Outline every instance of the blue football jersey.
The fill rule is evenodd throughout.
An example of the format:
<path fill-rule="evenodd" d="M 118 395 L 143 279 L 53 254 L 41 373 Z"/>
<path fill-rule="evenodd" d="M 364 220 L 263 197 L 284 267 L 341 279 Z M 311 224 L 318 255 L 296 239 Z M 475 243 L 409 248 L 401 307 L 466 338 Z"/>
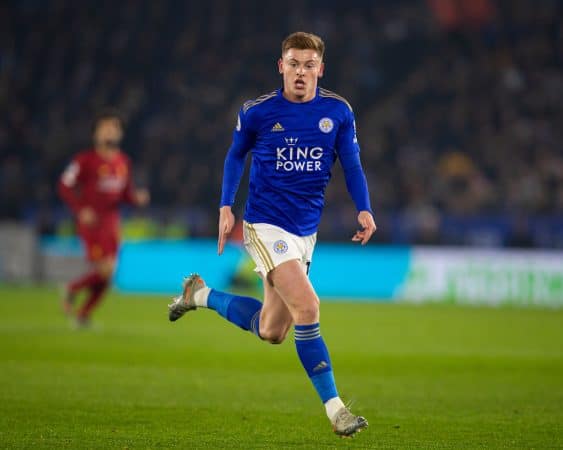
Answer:
<path fill-rule="evenodd" d="M 242 174 L 240 163 L 250 151 L 252 158 L 250 172 L 249 191 L 244 217 L 249 223 L 266 223 L 278 226 L 293 234 L 305 236 L 316 232 L 323 209 L 325 189 L 331 176 L 331 170 L 337 158 L 357 155 L 360 151 L 356 136 L 354 115 L 351 107 L 345 99 L 330 91 L 318 87 L 316 96 L 310 101 L 302 103 L 291 102 L 284 97 L 281 89 L 244 103 L 239 113 L 231 147 L 225 163 L 225 170 L 221 205 L 232 205 L 241 174 L 231 176 L 234 160 L 238 159 L 238 169 Z M 367 204 L 357 204 L 358 209 L 370 209 L 366 185 Z"/>

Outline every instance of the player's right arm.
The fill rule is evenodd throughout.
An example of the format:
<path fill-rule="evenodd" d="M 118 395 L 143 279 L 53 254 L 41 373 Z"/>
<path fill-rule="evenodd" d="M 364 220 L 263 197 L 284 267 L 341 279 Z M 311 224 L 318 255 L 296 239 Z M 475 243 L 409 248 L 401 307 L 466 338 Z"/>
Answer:
<path fill-rule="evenodd" d="M 234 227 L 235 219 L 232 208 L 244 169 L 246 157 L 255 142 L 255 133 L 249 125 L 248 118 L 242 108 L 238 115 L 236 128 L 233 134 L 233 140 L 225 159 L 222 186 L 222 190 L 220 207 L 218 237 L 218 254 L 221 255 L 228 236 Z"/>
<path fill-rule="evenodd" d="M 85 160 L 79 155 L 71 161 L 61 176 L 58 183 L 58 194 L 71 210 L 79 222 L 85 225 L 91 225 L 95 223 L 97 219 L 95 211 L 90 207 L 84 204 L 79 193 L 80 188 L 84 180 L 85 166 Z"/>

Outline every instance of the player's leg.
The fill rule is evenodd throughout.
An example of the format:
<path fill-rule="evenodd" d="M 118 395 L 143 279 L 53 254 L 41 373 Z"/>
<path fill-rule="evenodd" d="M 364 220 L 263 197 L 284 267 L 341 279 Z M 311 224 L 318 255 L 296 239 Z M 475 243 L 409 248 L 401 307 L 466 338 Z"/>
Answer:
<path fill-rule="evenodd" d="M 293 323 L 292 317 L 285 303 L 279 294 L 269 282 L 262 277 L 264 286 L 264 300 L 259 319 L 259 323 L 260 337 L 265 340 L 273 344 L 279 344 L 284 341 Z"/>
<path fill-rule="evenodd" d="M 273 343 L 280 343 L 287 334 L 292 320 L 287 308 L 275 290 L 268 283 L 264 281 L 264 303 L 251 297 L 241 296 L 212 289 L 206 286 L 202 278 L 196 273 L 186 279 L 182 295 L 175 298 L 173 303 L 169 304 L 169 319 L 174 322 L 191 310 L 201 307 L 212 309 L 232 323 L 245 330 L 249 330 L 263 339 Z M 264 253 L 262 249 L 257 247 L 254 239 L 250 238 L 246 226 L 244 231 L 245 247 L 257 266 L 257 272 L 261 274 L 267 274 L 270 264 L 264 265 Z"/>
<path fill-rule="evenodd" d="M 182 294 L 174 298 L 174 301 L 168 305 L 170 321 L 175 321 L 182 317 L 186 312 L 202 307 L 214 310 L 221 316 L 246 331 L 250 331 L 259 336 L 259 328 L 258 328 L 260 312 L 262 307 L 262 302 L 254 298 L 245 296 L 241 296 L 213 289 L 207 286 L 202 278 L 197 274 L 191 274 L 184 282 L 184 286 Z"/>
<path fill-rule="evenodd" d="M 301 362 L 325 407 L 327 415 L 333 426 L 336 433 L 345 436 L 351 435 L 367 426 L 367 421 L 362 417 L 352 415 L 341 400 L 336 387 L 332 366 L 328 350 L 320 332 L 319 317 L 319 306 L 320 302 L 305 272 L 301 261 L 292 260 L 279 265 L 270 272 L 270 279 L 274 287 L 285 303 L 295 323 L 295 343 L 297 352 Z"/>
<path fill-rule="evenodd" d="M 94 266 L 98 276 L 98 282 L 94 284 L 90 287 L 89 293 L 84 302 L 77 313 L 77 318 L 80 323 L 84 324 L 88 322 L 93 311 L 100 303 L 108 289 L 111 283 L 111 279 L 115 270 L 116 260 L 115 255 L 108 255 L 95 263 Z"/>
<path fill-rule="evenodd" d="M 282 343 L 292 324 L 292 318 L 285 304 L 273 287 L 265 283 L 263 303 L 256 299 L 251 297 L 242 296 L 209 288 L 198 274 L 193 274 L 185 280 L 183 294 L 175 298 L 173 303 L 169 304 L 169 317 L 170 321 L 176 321 L 187 312 L 201 307 L 214 310 L 221 316 L 244 330 L 252 332 L 262 339 L 274 344 Z"/>
<path fill-rule="evenodd" d="M 79 235 L 83 245 L 86 255 L 86 260 L 89 262 L 90 268 L 86 273 L 81 275 L 67 284 L 64 295 L 62 305 L 64 311 L 68 316 L 73 315 L 77 295 L 84 290 L 92 291 L 97 286 L 104 281 L 105 277 L 101 274 L 97 264 L 103 256 L 103 249 L 99 242 L 99 238 L 94 230 L 80 230 Z"/>
<path fill-rule="evenodd" d="M 97 275 L 96 281 L 90 286 L 88 295 L 77 313 L 78 325 L 87 325 L 94 309 L 99 305 L 110 285 L 115 268 L 119 244 L 119 232 L 117 223 L 111 223 L 106 226 L 100 226 L 93 232 L 87 248 L 89 258 L 94 266 L 94 271 Z"/>
<path fill-rule="evenodd" d="M 62 307 L 64 312 L 69 316 L 73 314 L 77 296 L 82 290 L 90 289 L 98 283 L 99 283 L 100 279 L 98 271 L 94 266 L 90 270 L 68 283 L 63 294 Z"/>

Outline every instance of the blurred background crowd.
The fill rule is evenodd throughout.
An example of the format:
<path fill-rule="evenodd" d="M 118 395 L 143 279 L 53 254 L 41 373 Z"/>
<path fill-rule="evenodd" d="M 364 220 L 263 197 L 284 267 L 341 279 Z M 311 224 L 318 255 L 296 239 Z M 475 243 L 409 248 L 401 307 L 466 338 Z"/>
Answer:
<path fill-rule="evenodd" d="M 362 154 L 378 225 L 377 242 L 535 247 L 563 247 L 563 2 L 556 0 L 427 0 L 333 1 L 209 0 L 205 2 L 131 0 L 127 1 L 15 0 L 0 3 L 0 218 L 27 220 L 45 234 L 64 233 L 70 216 L 56 195 L 56 180 L 74 153 L 89 146 L 92 115 L 107 104 L 117 107 L 128 121 L 124 150 L 133 158 L 136 183 L 151 189 L 152 205 L 147 211 L 131 213 L 131 220 L 148 235 L 214 236 L 224 158 L 241 103 L 281 86 L 276 66 L 281 41 L 290 31 L 303 30 L 320 34 L 327 44 L 325 77 L 320 84 L 346 97 L 354 105 Z M 335 168 L 320 232 L 321 239 L 348 239 L 356 228 L 356 213 L 345 187 L 339 166 Z M 242 212 L 243 187 L 237 206 Z"/>

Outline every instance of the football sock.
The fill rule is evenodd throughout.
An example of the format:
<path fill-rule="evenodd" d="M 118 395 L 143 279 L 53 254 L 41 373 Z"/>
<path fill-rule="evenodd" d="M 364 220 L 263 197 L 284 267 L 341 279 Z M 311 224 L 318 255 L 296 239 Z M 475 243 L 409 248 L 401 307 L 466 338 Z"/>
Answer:
<path fill-rule="evenodd" d="M 341 399 L 339 398 L 341 397 L 335 397 L 325 402 L 325 405 L 326 413 L 330 421 L 333 422 L 337 413 L 341 408 L 345 407 L 345 405 Z"/>
<path fill-rule="evenodd" d="M 211 289 L 207 298 L 207 308 L 213 309 L 220 315 L 244 330 L 249 330 L 260 337 L 259 332 L 259 319 L 262 306 L 261 302 L 253 298 L 235 295 Z"/>
<path fill-rule="evenodd" d="M 208 297 L 211 290 L 209 287 L 205 286 L 195 291 L 194 296 L 194 301 L 197 307 L 203 307 L 207 308 L 208 307 L 207 302 Z"/>
<path fill-rule="evenodd" d="M 77 316 L 82 319 L 88 318 L 93 310 L 96 306 L 101 300 L 109 285 L 109 281 L 103 281 L 91 287 L 90 293 L 86 300 L 78 312 Z"/>
<path fill-rule="evenodd" d="M 344 406 L 338 395 L 336 387 L 329 354 L 328 350 L 320 333 L 320 327 L 318 323 L 307 325 L 295 325 L 295 339 L 296 349 L 302 364 L 322 401 L 325 405 L 329 419 L 333 420 L 334 415 L 339 408 Z"/>
<path fill-rule="evenodd" d="M 92 288 L 97 285 L 105 281 L 103 277 L 101 277 L 98 271 L 92 271 L 78 278 L 71 282 L 68 286 L 68 290 L 71 294 L 75 294 L 79 291 L 85 288 Z"/>

